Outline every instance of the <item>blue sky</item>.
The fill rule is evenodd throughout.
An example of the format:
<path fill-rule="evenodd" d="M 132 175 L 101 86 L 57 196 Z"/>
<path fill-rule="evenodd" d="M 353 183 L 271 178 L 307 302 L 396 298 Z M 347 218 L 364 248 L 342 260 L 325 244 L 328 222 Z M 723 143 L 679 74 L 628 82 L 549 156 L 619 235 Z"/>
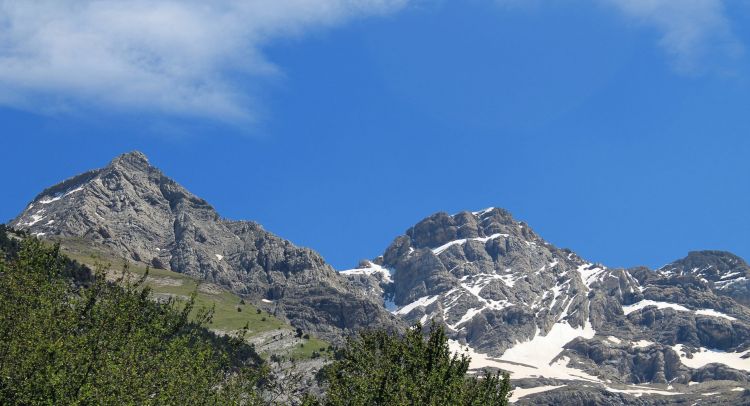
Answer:
<path fill-rule="evenodd" d="M 661 265 L 697 249 L 723 249 L 750 259 L 750 137 L 750 76 L 748 56 L 750 5 L 718 0 L 575 0 L 570 2 L 526 1 L 379 1 L 289 0 L 273 2 L 181 2 L 135 0 L 122 2 L 0 2 L 0 169 L 5 174 L 0 192 L 0 217 L 3 222 L 15 216 L 41 189 L 79 172 L 104 165 L 115 155 L 138 148 L 170 176 L 213 204 L 224 217 L 254 220 L 293 242 L 314 248 L 338 269 L 353 267 L 359 259 L 378 256 L 396 236 L 430 213 L 505 207 L 551 242 L 609 266 Z"/>

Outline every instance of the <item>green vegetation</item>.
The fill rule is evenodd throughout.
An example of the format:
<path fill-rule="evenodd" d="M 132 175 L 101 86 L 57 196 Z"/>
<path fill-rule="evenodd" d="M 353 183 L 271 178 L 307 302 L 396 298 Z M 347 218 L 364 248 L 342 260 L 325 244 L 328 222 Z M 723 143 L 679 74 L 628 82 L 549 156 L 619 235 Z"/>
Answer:
<path fill-rule="evenodd" d="M 213 316 L 209 310 L 196 310 L 194 294 L 183 304 L 173 300 L 160 304 L 149 299 L 150 289 L 141 285 L 145 278 L 132 282 L 123 281 L 118 285 L 107 282 L 101 269 L 88 287 L 73 283 L 64 274 L 66 264 L 57 247 L 46 247 L 34 239 L 26 239 L 10 261 L 0 261 L 0 404 L 258 404 L 257 387 L 264 370 L 257 355 L 241 338 L 217 337 L 200 326 Z"/>
<path fill-rule="evenodd" d="M 195 298 L 195 308 L 190 316 L 195 316 L 198 308 L 213 308 L 213 318 L 206 327 L 212 330 L 223 333 L 232 333 L 247 327 L 246 338 L 251 339 L 264 332 L 277 331 L 285 335 L 293 334 L 294 330 L 290 325 L 274 317 L 266 311 L 247 303 L 243 298 L 219 286 L 203 282 L 190 276 L 168 270 L 148 268 L 148 278 L 142 283 L 150 288 L 152 297 L 159 300 L 171 298 L 178 300 L 186 300 L 192 293 L 197 291 Z M 129 279 L 140 279 L 147 271 L 147 267 L 136 264 L 129 264 L 124 260 L 115 258 L 93 249 L 90 242 L 77 239 L 64 239 L 61 249 L 65 254 L 79 262 L 93 267 L 108 264 L 110 279 L 119 275 L 123 266 L 128 266 Z M 320 352 L 320 348 L 329 344 L 315 337 L 311 337 L 309 345 L 306 340 L 303 348 L 295 347 L 277 354 L 287 359 L 298 360 L 311 358 L 314 351 Z M 264 356 L 269 358 L 271 354 L 260 352 Z M 303 334 L 300 329 L 300 338 Z"/>
<path fill-rule="evenodd" d="M 507 405 L 510 392 L 509 376 L 485 372 L 484 378 L 466 376 L 470 360 L 468 356 L 451 355 L 443 327 L 433 323 L 428 338 L 424 339 L 422 328 L 419 324 L 407 332 L 403 337 L 382 331 L 367 332 L 349 341 L 347 345 L 338 355 L 337 360 L 323 370 L 323 378 L 329 382 L 326 398 L 308 402 L 333 405 Z"/>
<path fill-rule="evenodd" d="M 223 289 L 206 289 L 194 279 L 173 272 L 124 267 L 117 275 L 101 266 L 95 272 L 60 253 L 60 246 L 50 246 L 34 238 L 9 237 L 4 227 L 0 226 L 0 404 L 48 405 L 61 404 L 224 404 L 391 405 L 507 405 L 511 389 L 507 375 L 485 373 L 483 377 L 467 376 L 469 357 L 450 354 L 444 330 L 433 323 L 427 338 L 420 324 L 401 335 L 382 331 L 363 332 L 340 349 L 285 324 Z M 275 336 L 295 336 L 299 343 L 285 355 L 267 354 L 273 363 L 269 366 L 246 341 L 246 334 L 254 328 L 258 331 L 280 330 Z M 318 378 L 326 393 L 318 398 L 309 395 L 304 373 L 295 370 L 295 360 L 333 356 L 334 360 L 319 372 Z M 218 324 L 230 334 L 216 335 L 205 327 Z M 290 367 L 281 366 L 284 359 L 292 361 Z"/>
<path fill-rule="evenodd" d="M 325 353 L 326 349 L 330 346 L 327 342 L 316 338 L 311 338 L 307 339 L 304 339 L 301 347 L 297 347 L 290 355 L 291 359 L 296 360 L 312 358 L 317 358 L 313 353 L 321 354 Z"/>
<path fill-rule="evenodd" d="M 100 253 L 92 253 L 82 254 L 69 251 L 63 248 L 66 255 L 82 263 L 92 266 L 98 266 L 102 264 L 111 264 L 110 275 L 115 276 L 119 274 L 122 267 L 128 265 L 128 271 L 132 279 L 141 278 L 148 270 L 148 277 L 143 283 L 151 289 L 154 298 L 159 299 L 173 298 L 178 299 L 186 299 L 197 290 L 195 300 L 197 307 L 214 307 L 214 317 L 209 328 L 225 332 L 238 331 L 247 325 L 249 336 L 265 331 L 276 330 L 280 328 L 290 328 L 287 324 L 263 312 L 251 305 L 243 304 L 243 300 L 238 296 L 218 286 L 205 283 L 189 276 L 168 270 L 149 268 L 135 264 L 128 264 L 124 261 L 105 256 Z M 266 320 L 262 321 L 265 316 Z"/>

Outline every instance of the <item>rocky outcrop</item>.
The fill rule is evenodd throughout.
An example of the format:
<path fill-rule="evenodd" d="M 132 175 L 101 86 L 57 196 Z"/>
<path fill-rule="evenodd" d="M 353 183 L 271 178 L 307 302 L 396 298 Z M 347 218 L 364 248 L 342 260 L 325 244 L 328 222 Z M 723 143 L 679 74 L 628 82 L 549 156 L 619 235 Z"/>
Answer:
<path fill-rule="evenodd" d="M 10 225 L 16 228 L 26 230 L 38 236 L 66 241 L 81 239 L 116 256 L 194 276 L 229 288 L 233 291 L 255 300 L 272 301 L 277 316 L 288 319 L 293 325 L 332 340 L 364 327 L 380 326 L 388 328 L 400 328 L 401 322 L 383 308 L 382 303 L 361 292 L 331 267 L 314 250 L 299 247 L 266 231 L 256 222 L 223 220 L 210 204 L 191 193 L 150 164 L 144 154 L 134 152 L 117 157 L 105 168 L 79 175 L 43 191 Z"/>
<path fill-rule="evenodd" d="M 746 306 L 750 306 L 750 266 L 741 258 L 728 252 L 720 251 L 695 251 L 689 253 L 687 257 L 660 268 L 657 272 L 664 276 L 691 276 L 703 282 L 717 294 L 730 297 Z"/>
<path fill-rule="evenodd" d="M 555 247 L 538 236 L 526 223 L 517 221 L 504 209 L 492 208 L 476 212 L 438 213 L 424 219 L 395 239 L 377 261 L 390 271 L 393 284 L 380 284 L 383 292 L 392 291 L 397 314 L 412 323 L 434 320 L 444 324 L 452 341 L 470 348 L 475 368 L 488 367 L 509 371 L 519 385 L 538 384 L 552 389 L 562 384 L 567 388 L 528 396 L 539 404 L 667 404 L 676 399 L 696 399 L 692 386 L 717 381 L 732 381 L 736 385 L 746 386 L 750 369 L 750 312 L 742 300 L 748 289 L 743 285 L 747 264 L 729 253 L 711 252 L 690 253 L 689 257 L 656 271 L 647 268 L 611 269 L 582 259 L 572 251 Z M 629 389 L 627 385 L 647 385 L 639 389 Z M 713 363 L 712 353 L 724 357 Z M 679 392 L 672 385 L 683 385 Z"/>

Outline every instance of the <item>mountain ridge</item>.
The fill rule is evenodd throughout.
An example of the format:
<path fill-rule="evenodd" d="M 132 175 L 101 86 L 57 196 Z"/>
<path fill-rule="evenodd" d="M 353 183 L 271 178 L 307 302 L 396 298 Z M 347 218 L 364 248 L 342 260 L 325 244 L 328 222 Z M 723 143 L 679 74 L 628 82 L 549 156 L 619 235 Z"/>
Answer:
<path fill-rule="evenodd" d="M 103 168 L 75 176 L 40 193 L 19 216 L 10 223 L 12 227 L 26 230 L 37 236 L 56 239 L 82 238 L 119 256 L 156 267 L 180 272 L 219 284 L 256 301 L 265 300 L 274 303 L 276 316 L 288 319 L 292 324 L 330 340 L 339 341 L 353 330 L 372 325 L 397 329 L 402 328 L 400 321 L 367 297 L 350 288 L 346 279 L 340 276 L 312 249 L 299 247 L 265 230 L 255 222 L 223 219 L 209 203 L 194 195 L 151 165 L 141 152 L 132 152 L 117 157 Z"/>
<path fill-rule="evenodd" d="M 656 270 L 640 267 L 628 269 L 612 268 L 587 261 L 568 249 L 558 248 L 539 237 L 525 222 L 516 221 L 505 209 L 490 208 L 476 212 L 436 213 L 423 219 L 394 240 L 381 256 L 345 274 L 365 287 L 378 286 L 383 295 L 391 295 L 395 313 L 412 323 L 435 320 L 446 325 L 454 349 L 469 351 L 474 369 L 489 367 L 510 371 L 518 385 L 547 388 L 527 397 L 542 403 L 569 404 L 558 385 L 585 391 L 598 403 L 610 402 L 608 397 L 615 393 L 658 398 L 664 396 L 683 401 L 708 382 L 726 381 L 746 387 L 750 368 L 750 310 L 739 302 L 742 290 L 723 292 L 721 282 L 728 274 L 739 280 L 733 284 L 743 287 L 742 273 L 729 269 L 714 278 L 719 285 L 690 272 L 668 273 L 669 265 Z M 672 263 L 672 268 L 701 256 L 705 262 L 715 262 L 717 257 L 728 256 L 722 263 L 744 267 L 744 261 L 732 254 L 708 250 L 694 252 Z M 377 273 L 373 265 L 387 270 L 390 280 L 373 278 Z M 626 385 L 640 385 L 636 390 Z"/>
<path fill-rule="evenodd" d="M 411 323 L 435 321 L 446 326 L 452 349 L 472 354 L 472 367 L 508 370 L 523 395 L 519 401 L 571 404 L 571 399 L 617 404 L 658 404 L 666 399 L 685 401 L 715 390 L 724 399 L 735 399 L 750 379 L 750 309 L 748 303 L 750 268 L 742 258 L 723 251 L 695 251 L 656 270 L 643 267 L 621 269 L 587 261 L 568 248 L 558 248 L 541 237 L 525 222 L 516 220 L 506 209 L 495 208 L 451 214 L 439 212 L 422 219 L 393 240 L 379 257 L 361 262 L 358 268 L 337 272 L 310 248 L 301 248 L 265 230 L 257 222 L 223 219 L 214 208 L 151 165 L 143 153 L 133 152 L 117 157 L 104 167 L 75 176 L 42 191 L 10 225 L 43 238 L 62 240 L 77 238 L 135 261 L 201 278 L 273 307 L 276 316 L 334 342 L 360 329 L 376 327 L 398 330 Z"/>

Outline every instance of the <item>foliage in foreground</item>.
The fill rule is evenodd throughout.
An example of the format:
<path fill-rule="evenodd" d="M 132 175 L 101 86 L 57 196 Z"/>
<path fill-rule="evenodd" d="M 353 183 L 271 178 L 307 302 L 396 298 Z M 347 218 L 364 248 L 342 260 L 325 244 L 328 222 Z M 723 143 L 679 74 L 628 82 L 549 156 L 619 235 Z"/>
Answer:
<path fill-rule="evenodd" d="M 201 326 L 211 319 L 211 311 L 194 311 L 194 296 L 186 303 L 155 303 L 149 297 L 150 290 L 144 284 L 147 275 L 136 281 L 123 277 L 115 283 L 108 283 L 101 269 L 94 276 L 89 269 L 59 254 L 59 247 L 46 247 L 36 239 L 9 238 L 0 225 L 0 404 L 192 404 L 199 405 L 303 403 L 317 405 L 507 405 L 510 389 L 507 375 L 485 373 L 485 377 L 466 377 L 470 358 L 451 354 L 444 330 L 433 323 L 427 338 L 420 324 L 402 336 L 382 331 L 370 331 L 350 339 L 345 347 L 337 352 L 337 359 L 321 371 L 327 392 L 323 397 L 300 400 L 310 388 L 299 388 L 299 393 L 290 390 L 289 378 L 302 382 L 302 376 L 286 370 L 287 380 L 272 378 L 255 352 L 239 338 L 217 337 Z"/>
<path fill-rule="evenodd" d="M 483 378 L 467 377 L 470 358 L 466 355 L 451 354 L 444 328 L 433 323 L 428 338 L 424 338 L 422 326 L 418 325 L 408 331 L 403 337 L 382 331 L 365 332 L 358 337 L 351 339 L 339 355 L 338 360 L 324 370 L 324 377 L 329 383 L 326 398 L 318 401 L 328 405 L 507 405 L 510 394 L 509 375 L 492 374 L 486 371 Z"/>
<path fill-rule="evenodd" d="M 33 238 L 24 240 L 13 259 L 6 261 L 0 260 L 0 404 L 258 404 L 257 386 L 262 374 L 255 353 L 238 338 L 218 338 L 199 325 L 210 320 L 211 311 L 200 311 L 197 320 L 190 321 L 193 299 L 184 304 L 171 301 L 159 305 L 149 299 L 149 290 L 143 286 L 143 279 L 135 282 L 120 281 L 122 286 L 108 283 L 101 269 L 86 288 L 74 283 L 66 275 L 66 259 L 59 254 L 59 247 L 47 248 Z"/>

